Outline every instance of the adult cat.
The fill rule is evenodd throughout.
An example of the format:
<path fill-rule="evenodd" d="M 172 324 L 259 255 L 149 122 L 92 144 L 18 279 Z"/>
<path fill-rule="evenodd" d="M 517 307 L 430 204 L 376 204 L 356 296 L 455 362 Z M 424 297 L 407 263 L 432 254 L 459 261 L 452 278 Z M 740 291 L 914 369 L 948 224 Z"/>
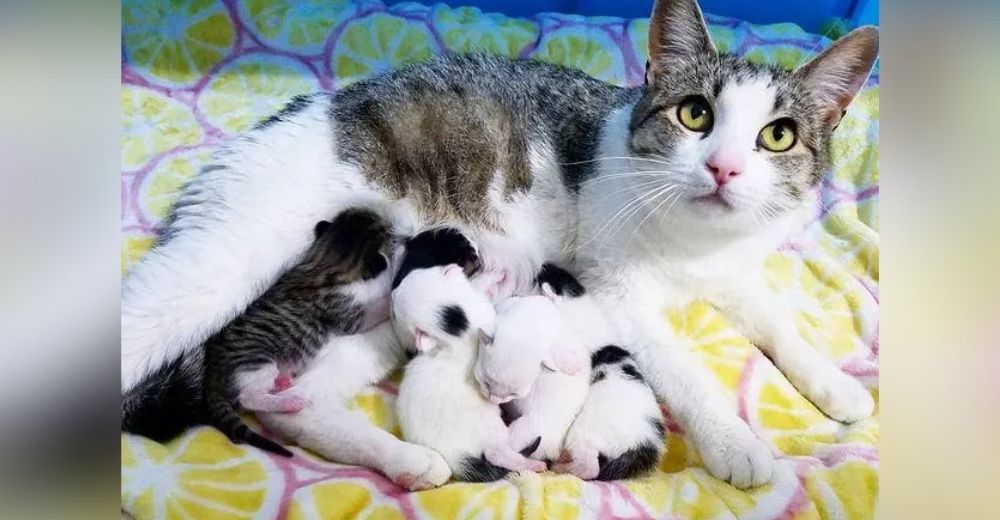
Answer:
<path fill-rule="evenodd" d="M 768 481 L 774 467 L 770 451 L 740 420 L 708 372 L 672 341 L 661 314 L 664 305 L 702 296 L 721 306 L 807 397 L 835 419 L 852 420 L 871 414 L 872 400 L 863 387 L 806 344 L 789 318 L 759 281 L 758 261 L 799 224 L 798 215 L 828 164 L 829 138 L 841 115 L 867 77 L 877 54 L 877 31 L 857 29 L 793 73 L 751 64 L 715 52 L 695 0 L 660 0 L 654 5 L 649 34 L 650 65 L 647 86 L 623 90 L 561 67 L 480 56 L 448 56 L 354 84 L 336 93 L 299 98 L 283 111 L 227 145 L 180 196 L 162 241 L 124 279 L 122 310 L 122 389 L 124 394 L 158 368 L 189 351 L 233 318 L 307 248 L 313 224 L 353 205 L 380 211 L 400 234 L 448 223 L 474 238 L 486 268 L 508 270 L 514 290 L 527 289 L 543 262 L 570 263 L 609 308 L 626 344 L 634 345 L 650 384 L 691 437 L 712 474 L 743 487 Z M 261 415 L 267 426 L 335 461 L 371 466 L 413 489 L 441 484 L 442 462 L 431 450 L 397 440 L 343 405 L 360 388 L 387 375 L 403 357 L 386 325 L 365 334 L 332 340 L 316 362 L 326 367 L 323 379 L 303 376 L 298 384 L 325 400 L 295 415 Z M 634 213 L 638 216 L 624 227 L 606 224 Z"/>

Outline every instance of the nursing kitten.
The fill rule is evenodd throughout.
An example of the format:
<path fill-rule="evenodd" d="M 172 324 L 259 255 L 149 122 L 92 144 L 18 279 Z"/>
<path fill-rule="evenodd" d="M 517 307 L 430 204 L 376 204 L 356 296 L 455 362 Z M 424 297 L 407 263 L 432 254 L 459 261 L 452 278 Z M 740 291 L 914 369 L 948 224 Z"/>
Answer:
<path fill-rule="evenodd" d="M 657 467 L 664 451 L 665 430 L 661 412 L 652 390 L 648 387 L 629 352 L 617 346 L 607 345 L 592 354 L 591 380 L 590 389 L 580 411 L 566 435 L 563 458 L 553 467 L 558 471 L 573 474 L 583 479 L 614 480 L 633 478 L 649 472 Z"/>
<path fill-rule="evenodd" d="M 322 221 L 315 226 L 316 240 L 300 263 L 289 270 L 239 317 L 208 341 L 205 346 L 204 398 L 210 424 L 218 428 L 236 443 L 245 443 L 290 457 L 292 452 L 250 430 L 238 415 L 238 405 L 247 410 L 267 412 L 298 412 L 306 405 L 304 399 L 283 386 L 290 386 L 289 375 L 301 369 L 324 344 L 329 334 L 348 335 L 367 330 L 388 318 L 387 295 L 390 277 L 386 252 L 391 236 L 382 219 L 368 210 L 352 209 L 341 213 L 331 222 Z"/>
<path fill-rule="evenodd" d="M 180 195 L 162 241 L 133 268 L 122 283 L 122 395 L 198 346 L 256 298 L 310 243 L 313 223 L 339 210 L 361 204 L 386 214 L 394 230 L 454 226 L 476 243 L 484 270 L 508 272 L 515 293 L 526 293 L 544 262 L 570 265 L 622 334 L 653 388 L 688 434 L 713 475 L 743 488 L 768 481 L 775 467 L 770 450 L 737 415 L 713 376 L 667 329 L 662 311 L 700 297 L 713 302 L 762 349 L 804 395 L 835 420 L 851 421 L 870 416 L 874 403 L 864 387 L 815 350 L 796 330 L 793 312 L 771 294 L 761 275 L 764 257 L 801 225 L 800 211 L 810 205 L 813 189 L 830 166 L 830 138 L 843 112 L 865 82 L 877 55 L 877 30 L 858 28 L 794 71 L 756 65 L 716 52 L 694 0 L 659 0 L 654 4 L 649 33 L 650 68 L 646 85 L 623 89 L 556 65 L 494 57 L 449 55 L 353 83 L 335 93 L 308 96 L 224 146 Z M 401 475 L 426 473 L 427 449 L 410 443 L 385 439 L 374 424 L 363 429 L 343 405 L 314 410 L 326 436 L 349 438 L 349 446 L 306 439 L 334 460 L 365 460 L 369 452 L 422 463 L 396 469 Z M 398 345 L 373 332 L 353 339 L 351 355 L 374 357 L 363 369 L 331 359 L 332 377 L 354 381 L 356 393 L 370 377 L 392 370 Z"/>
<path fill-rule="evenodd" d="M 408 338 L 404 343 L 413 344 L 419 353 L 406 367 L 396 401 L 397 414 L 403 439 L 431 448 L 442 455 L 457 480 L 483 482 L 503 478 L 511 470 L 544 471 L 545 465 L 529 459 L 512 448 L 508 429 L 502 420 L 499 406 L 486 400 L 479 394 L 471 373 L 482 338 L 494 333 L 496 315 L 488 297 L 472 285 L 457 265 L 421 269 L 411 272 L 392 293 L 392 318 Z M 537 438 L 524 452 L 533 451 L 539 443 Z"/>

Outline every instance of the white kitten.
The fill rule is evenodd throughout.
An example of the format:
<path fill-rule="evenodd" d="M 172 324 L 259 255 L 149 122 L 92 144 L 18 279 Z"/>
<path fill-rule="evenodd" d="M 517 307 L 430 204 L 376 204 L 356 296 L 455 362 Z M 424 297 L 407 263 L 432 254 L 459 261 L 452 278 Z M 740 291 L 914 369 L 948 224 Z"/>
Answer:
<path fill-rule="evenodd" d="M 592 385 L 582 408 L 566 435 L 563 458 L 554 466 L 557 471 L 571 473 L 583 479 L 616 480 L 636 477 L 657 467 L 663 451 L 663 439 L 665 432 L 660 409 L 652 391 L 642 378 L 630 354 L 617 346 L 609 345 L 598 350 L 592 357 Z"/>
<path fill-rule="evenodd" d="M 398 332 L 408 338 L 420 353 L 407 367 L 398 393 L 397 408 L 403 439 L 432 448 L 442 455 L 451 468 L 455 479 L 470 481 L 490 481 L 502 478 L 511 470 L 543 471 L 546 465 L 526 458 L 511 447 L 508 429 L 501 418 L 500 408 L 480 396 L 471 375 L 480 336 L 487 336 L 495 330 L 495 313 L 486 295 L 476 290 L 458 266 L 421 269 L 410 273 L 392 293 L 392 309 Z"/>

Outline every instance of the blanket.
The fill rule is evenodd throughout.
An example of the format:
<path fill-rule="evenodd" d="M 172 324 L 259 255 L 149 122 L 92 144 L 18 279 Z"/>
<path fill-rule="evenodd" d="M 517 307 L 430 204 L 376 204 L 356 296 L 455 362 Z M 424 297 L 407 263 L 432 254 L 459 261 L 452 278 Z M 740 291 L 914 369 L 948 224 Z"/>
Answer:
<path fill-rule="evenodd" d="M 411 494 L 369 469 L 333 464 L 299 450 L 295 459 L 285 459 L 231 443 L 216 430 L 200 427 L 165 445 L 123 433 L 121 437 L 121 506 L 137 519 L 362 518 L 638 518 L 872 518 L 878 498 L 878 416 L 847 426 L 828 419 L 796 391 L 773 365 L 707 303 L 665 310 L 664 319 L 713 371 L 743 419 L 776 451 L 779 468 L 773 483 L 744 492 L 709 476 L 683 430 L 668 417 L 667 453 L 656 473 L 646 478 L 617 482 L 591 482 L 549 473 L 519 476 L 489 484 L 455 484 Z M 123 273 L 149 249 L 181 185 L 205 164 L 214 147 L 276 111 L 295 94 L 342 87 L 367 76 L 443 52 L 481 51 L 559 63 L 622 86 L 642 83 L 648 21 L 552 14 L 519 20 L 470 8 L 408 3 L 388 7 L 376 0 L 124 0 L 122 6 L 121 262 Z M 877 71 L 846 114 L 833 143 L 833 167 L 822 181 L 813 222 L 766 261 L 771 288 L 797 309 L 796 322 L 809 342 L 878 395 L 878 164 L 879 92 Z M 789 24 L 762 26 L 708 15 L 711 33 L 721 50 L 792 68 L 831 42 Z M 382 428 L 399 433 L 393 410 L 396 382 L 389 380 L 357 396 L 353 403 Z"/>

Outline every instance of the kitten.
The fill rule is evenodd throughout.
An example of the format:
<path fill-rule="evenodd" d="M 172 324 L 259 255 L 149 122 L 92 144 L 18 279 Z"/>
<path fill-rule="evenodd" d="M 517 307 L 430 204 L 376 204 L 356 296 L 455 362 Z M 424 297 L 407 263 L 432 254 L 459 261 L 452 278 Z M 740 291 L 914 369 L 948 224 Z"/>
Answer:
<path fill-rule="evenodd" d="M 663 453 L 665 430 L 660 409 L 653 393 L 644 380 L 629 352 L 617 346 L 609 345 L 594 352 L 592 359 L 590 390 L 580 411 L 566 435 L 563 455 L 554 468 L 558 471 L 573 474 L 583 479 L 614 480 L 633 478 L 647 473 L 657 467 Z"/>
<path fill-rule="evenodd" d="M 813 189 L 830 166 L 830 140 L 839 118 L 867 78 L 878 52 L 877 29 L 857 28 L 793 72 L 757 65 L 716 53 L 695 0 L 657 0 L 649 24 L 650 67 L 647 84 L 624 89 L 555 65 L 479 55 L 447 55 L 359 81 L 336 92 L 311 95 L 225 145 L 179 196 L 158 245 L 127 273 L 122 289 L 121 384 L 123 395 L 150 382 L 150 375 L 188 355 L 269 286 L 310 244 L 312 224 L 335 211 L 360 204 L 384 212 L 394 229 L 419 229 L 442 225 L 459 229 L 475 242 L 485 270 L 507 272 L 516 294 L 527 292 L 544 262 L 574 263 L 572 267 L 630 345 L 655 391 L 671 408 L 713 475 L 743 488 L 768 481 L 775 467 L 770 450 L 737 415 L 711 373 L 666 330 L 662 310 L 702 297 L 716 304 L 764 351 L 799 390 L 835 420 L 854 421 L 872 414 L 873 400 L 864 387 L 815 350 L 796 330 L 793 313 L 770 293 L 761 275 L 763 258 L 800 226 L 799 211 L 810 203 Z M 371 460 L 352 455 L 383 452 L 400 460 L 426 461 L 427 449 L 385 439 L 378 427 L 339 428 L 354 417 L 342 406 L 327 406 L 316 420 L 330 436 L 350 434 L 350 447 L 331 442 L 317 448 L 334 459 Z M 353 338 L 352 345 L 378 359 L 363 369 L 331 359 L 332 378 L 362 382 L 393 369 L 397 345 L 374 333 Z M 397 470 L 415 475 L 427 470 L 424 461 Z"/>
<path fill-rule="evenodd" d="M 502 420 L 499 407 L 479 395 L 471 375 L 481 337 L 488 337 L 495 329 L 495 312 L 486 295 L 475 288 L 456 265 L 421 269 L 411 272 L 392 293 L 392 312 L 394 320 L 420 353 L 407 365 L 399 390 L 396 406 L 403 439 L 432 448 L 443 456 L 457 480 L 483 482 L 503 478 L 510 470 L 545 470 L 544 464 L 528 459 L 511 447 L 508 429 Z M 537 441 L 527 450 L 534 450 Z"/>
<path fill-rule="evenodd" d="M 268 412 L 298 412 L 306 405 L 303 398 L 284 388 L 291 384 L 286 374 L 296 371 L 316 355 L 329 334 L 348 335 L 369 329 L 389 317 L 385 304 L 390 278 L 385 252 L 391 237 L 382 219 L 368 210 L 352 209 L 340 213 L 332 222 L 322 221 L 315 226 L 316 240 L 301 262 L 286 273 L 239 317 L 208 341 L 205 347 L 204 397 L 210 424 L 217 427 L 235 443 L 245 443 L 289 457 L 292 452 L 250 430 L 239 417 L 237 405 L 248 410 Z"/>

